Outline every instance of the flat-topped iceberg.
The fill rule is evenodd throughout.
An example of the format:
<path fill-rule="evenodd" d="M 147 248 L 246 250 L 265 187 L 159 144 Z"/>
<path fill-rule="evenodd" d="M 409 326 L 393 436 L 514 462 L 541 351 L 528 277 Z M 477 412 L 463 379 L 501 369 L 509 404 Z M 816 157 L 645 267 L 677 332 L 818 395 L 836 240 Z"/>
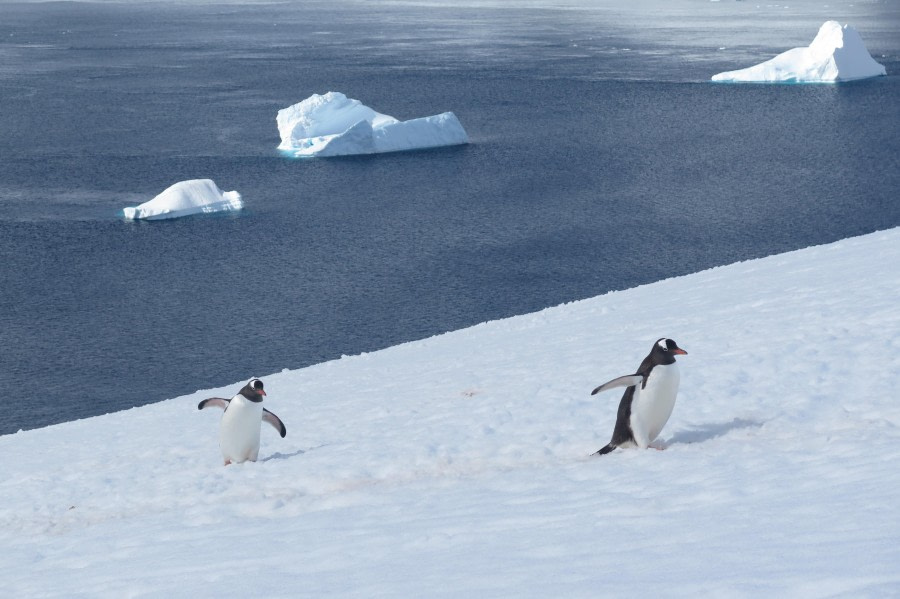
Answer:
<path fill-rule="evenodd" d="M 315 94 L 294 105 L 279 111 L 276 119 L 281 141 L 278 149 L 297 157 L 332 156 L 366 154 L 401 151 L 464 144 L 468 143 L 468 136 L 456 116 L 451 112 L 404 121 L 377 112 L 354 99 L 350 99 L 340 92 L 329 92 L 323 95 Z"/>
<path fill-rule="evenodd" d="M 748 68 L 716 74 L 712 77 L 712 81 L 729 82 L 829 82 L 846 81 L 886 75 L 886 69 L 871 57 L 857 31 L 849 25 L 841 26 L 837 21 L 827 21 L 821 27 L 810 46 L 791 49 L 765 62 Z"/>
<path fill-rule="evenodd" d="M 196 214 L 235 211 L 243 208 L 242 196 L 236 191 L 222 192 L 212 180 L 208 179 L 185 180 L 174 184 L 152 199 L 135 207 L 125 207 L 123 212 L 126 219 L 140 219 L 153 220 L 174 218 Z"/>

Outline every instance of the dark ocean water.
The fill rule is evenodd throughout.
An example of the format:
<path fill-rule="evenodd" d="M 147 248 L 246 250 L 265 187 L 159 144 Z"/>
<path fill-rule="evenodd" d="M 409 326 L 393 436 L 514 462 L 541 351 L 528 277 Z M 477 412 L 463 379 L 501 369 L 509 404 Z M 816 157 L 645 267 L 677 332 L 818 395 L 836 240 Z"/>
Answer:
<path fill-rule="evenodd" d="M 594 3 L 383 3 L 349 1 L 233 5 L 0 3 L 0 375 L 5 383 L 0 435 L 126 408 L 289 368 L 294 368 L 686 273 L 900 225 L 900 2 L 764 5 L 746 2 Z M 468 146 L 387 155 L 294 161 L 279 155 L 275 113 L 281 108 L 331 89 L 404 120 L 454 110 L 472 139 Z M 711 74 L 755 64 L 793 46 L 806 45 L 829 17 L 853 24 L 890 76 L 842 85 L 724 85 L 707 83 Z M 145 223 L 123 222 L 120 208 L 144 202 L 178 180 L 207 177 L 244 195 L 246 209 L 238 214 Z"/>

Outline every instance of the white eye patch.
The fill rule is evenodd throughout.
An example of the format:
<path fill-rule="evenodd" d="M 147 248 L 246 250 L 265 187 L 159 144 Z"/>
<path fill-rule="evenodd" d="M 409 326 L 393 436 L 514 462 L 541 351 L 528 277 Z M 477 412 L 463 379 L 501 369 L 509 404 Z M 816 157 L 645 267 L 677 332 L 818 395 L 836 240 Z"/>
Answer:
<path fill-rule="evenodd" d="M 658 341 L 657 344 L 660 347 L 665 351 L 668 351 L 667 343 L 667 339 L 663 338 Z"/>

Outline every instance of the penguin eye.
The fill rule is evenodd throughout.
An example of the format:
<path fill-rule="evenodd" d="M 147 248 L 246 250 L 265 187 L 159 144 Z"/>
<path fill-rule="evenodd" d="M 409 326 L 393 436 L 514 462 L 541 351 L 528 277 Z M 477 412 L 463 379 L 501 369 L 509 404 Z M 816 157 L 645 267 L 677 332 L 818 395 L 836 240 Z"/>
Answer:
<path fill-rule="evenodd" d="M 263 388 L 263 384 L 262 381 L 257 379 L 253 381 L 251 385 L 252 387 L 253 388 L 258 390 Z"/>
<path fill-rule="evenodd" d="M 669 351 L 668 343 L 668 339 L 663 338 L 658 341 L 657 344 L 663 351 Z"/>

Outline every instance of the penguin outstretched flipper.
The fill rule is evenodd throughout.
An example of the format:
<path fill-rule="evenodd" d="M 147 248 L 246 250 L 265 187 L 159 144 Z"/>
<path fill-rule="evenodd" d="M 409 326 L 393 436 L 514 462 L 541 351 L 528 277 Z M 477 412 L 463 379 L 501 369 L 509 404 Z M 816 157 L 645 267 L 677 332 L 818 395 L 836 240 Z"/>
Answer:
<path fill-rule="evenodd" d="M 627 375 L 616 378 L 595 388 L 590 395 L 594 395 L 600 392 L 619 387 L 630 387 L 643 382 L 643 376 L 639 374 L 632 375 Z"/>
<path fill-rule="evenodd" d="M 282 421 L 273 413 L 265 408 L 263 408 L 262 420 L 268 423 L 274 427 L 279 433 L 283 439 L 286 435 L 286 428 Z"/>
<path fill-rule="evenodd" d="M 198 405 L 198 410 L 202 410 L 206 408 L 213 407 L 219 407 L 226 410 L 231 400 L 223 398 L 209 398 L 201 401 Z"/>

